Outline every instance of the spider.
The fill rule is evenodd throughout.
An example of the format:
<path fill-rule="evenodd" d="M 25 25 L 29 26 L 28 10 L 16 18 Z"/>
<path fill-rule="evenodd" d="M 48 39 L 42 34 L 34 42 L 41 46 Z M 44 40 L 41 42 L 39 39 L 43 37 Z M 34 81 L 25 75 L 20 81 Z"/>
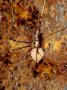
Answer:
<path fill-rule="evenodd" d="M 24 43 L 31 44 L 20 48 L 14 49 L 12 51 L 18 50 L 23 48 L 27 48 L 30 47 L 30 49 L 21 57 L 24 58 L 29 52 L 31 55 L 32 59 L 35 63 L 35 66 L 33 68 L 33 73 L 35 74 L 36 73 L 40 75 L 42 76 L 40 77 L 50 78 L 53 71 L 53 67 L 52 67 L 54 64 L 53 65 L 49 63 L 49 62 L 45 60 L 45 50 L 40 46 L 42 46 L 43 36 L 42 38 L 41 27 L 41 18 L 43 17 L 45 2 L 45 0 L 44 1 L 44 3 L 42 9 L 42 11 L 39 16 L 39 10 L 38 12 L 35 6 L 33 8 L 29 7 L 29 12 L 31 12 L 31 18 L 23 19 L 25 18 L 18 18 L 17 21 L 17 25 L 20 25 L 21 24 L 22 25 L 23 25 L 27 32 L 28 30 L 30 32 L 32 36 L 32 40 L 30 41 L 20 41 L 16 40 L 12 37 L 10 37 L 10 40 L 12 40 L 16 42 L 23 43 Z M 54 31 L 56 32 L 50 33 L 50 35 L 48 36 L 50 36 L 60 31 Z M 15 27 L 13 26 L 14 22 L 14 16 L 13 18 L 12 27 Z M 67 29 L 65 28 L 61 29 L 63 30 L 59 30 L 62 31 Z M 13 11 L 12 9 L 12 16 L 14 12 Z M 21 23 L 19 24 L 19 21 Z M 32 46 L 33 43 L 33 48 Z"/>
<path fill-rule="evenodd" d="M 32 37 L 33 37 L 33 40 L 32 41 L 17 41 L 17 40 L 15 40 L 14 38 L 10 37 L 11 40 L 15 41 L 20 43 L 27 43 L 28 44 L 34 43 L 34 45 L 33 48 L 31 50 L 29 50 L 29 53 L 31 51 L 31 57 L 32 57 L 32 59 L 35 61 L 35 63 L 37 63 L 38 64 L 40 60 L 42 60 L 44 58 L 44 49 L 43 48 L 41 48 L 41 45 L 43 40 L 42 33 L 41 33 L 41 28 L 40 27 L 41 27 L 41 18 L 42 18 L 44 12 L 44 6 L 45 6 L 45 3 L 46 3 L 45 0 L 44 0 L 44 3 L 42 8 L 42 12 L 40 13 L 40 15 L 39 15 L 39 11 L 38 11 L 35 6 L 31 7 L 31 6 L 29 6 L 29 12 L 31 12 L 31 18 L 27 18 L 26 20 L 25 18 L 18 18 L 17 20 L 20 20 L 16 22 L 20 23 L 21 25 L 25 25 L 25 28 L 28 29 L 28 31 L 30 31 L 30 29 L 33 29 L 34 28 L 34 29 L 32 33 L 33 33 L 33 36 Z M 27 48 L 27 47 L 30 47 L 30 45 L 26 46 L 12 50 L 13 52 L 14 50 L 22 49 L 22 48 Z M 56 31 L 50 34 L 49 36 L 54 34 L 60 31 Z M 63 28 L 62 30 L 59 30 L 62 31 L 65 30 L 66 28 Z M 49 66 L 49 64 L 46 62 L 46 60 L 43 61 L 46 62 L 47 65 Z M 24 55 L 23 57 L 26 56 L 27 54 Z M 28 23 L 33 22 L 31 24 Z M 33 27 L 31 28 L 31 26 Z M 40 16 L 38 17 L 38 16 Z M 13 13 L 12 13 L 13 14 Z"/>

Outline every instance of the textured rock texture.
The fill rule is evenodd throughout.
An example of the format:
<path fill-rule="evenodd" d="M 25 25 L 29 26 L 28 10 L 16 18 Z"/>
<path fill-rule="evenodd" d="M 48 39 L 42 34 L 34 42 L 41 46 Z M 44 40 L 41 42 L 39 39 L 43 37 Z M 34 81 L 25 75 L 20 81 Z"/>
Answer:
<path fill-rule="evenodd" d="M 65 0 L 0 0 L 0 90 L 67 90 L 67 1 Z M 44 56 L 42 60 L 38 63 L 34 62 L 34 61 L 31 57 L 30 53 L 31 51 L 34 47 L 34 37 L 36 30 L 40 30 L 41 36 L 39 37 L 40 39 L 40 43 L 39 41 L 40 47 L 41 48 L 43 48 L 44 52 Z"/>

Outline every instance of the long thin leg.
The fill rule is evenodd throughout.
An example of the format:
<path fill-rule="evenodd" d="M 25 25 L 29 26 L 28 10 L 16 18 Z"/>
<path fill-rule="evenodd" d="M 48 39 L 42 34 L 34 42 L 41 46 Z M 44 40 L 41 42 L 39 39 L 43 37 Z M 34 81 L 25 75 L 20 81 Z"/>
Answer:
<path fill-rule="evenodd" d="M 67 28 L 63 28 L 63 29 L 56 31 L 52 33 L 48 34 L 49 35 L 45 37 L 46 40 L 46 37 L 49 41 L 51 39 L 49 38 L 53 37 L 51 36 L 61 31 L 63 31 L 67 29 Z"/>
<path fill-rule="evenodd" d="M 65 30 L 67 28 L 62 28 L 64 29 L 58 30 L 48 35 L 52 35 L 57 33 L 58 32 Z"/>
<path fill-rule="evenodd" d="M 45 60 L 43 61 L 50 67 L 52 66 Z M 45 59 L 44 57 L 42 58 Z"/>
<path fill-rule="evenodd" d="M 27 57 L 27 55 L 32 49 L 31 47 L 22 57 L 23 59 L 26 55 Z"/>
<path fill-rule="evenodd" d="M 27 56 L 27 55 L 32 49 L 31 47 L 23 56 L 22 54 L 22 58 L 21 56 L 22 59 Z M 19 65 L 21 66 L 22 62 L 22 60 L 20 59 L 18 63 L 16 64 Z"/>
<path fill-rule="evenodd" d="M 45 60 L 43 61 L 50 67 L 52 66 Z M 45 59 L 45 58 L 44 56 L 43 59 Z M 39 52 L 40 56 L 42 55 L 40 54 Z"/>
<path fill-rule="evenodd" d="M 12 40 L 16 42 L 23 43 L 31 43 L 33 41 L 18 41 L 10 37 L 10 40 Z"/>
<path fill-rule="evenodd" d="M 30 47 L 32 45 L 27 45 L 29 46 L 25 46 L 15 49 L 10 50 L 12 51 L 19 50 L 20 49 Z"/>
<path fill-rule="evenodd" d="M 44 12 L 44 8 L 46 1 L 47 0 L 44 0 L 43 6 L 42 9 L 41 16 L 42 16 Z"/>

